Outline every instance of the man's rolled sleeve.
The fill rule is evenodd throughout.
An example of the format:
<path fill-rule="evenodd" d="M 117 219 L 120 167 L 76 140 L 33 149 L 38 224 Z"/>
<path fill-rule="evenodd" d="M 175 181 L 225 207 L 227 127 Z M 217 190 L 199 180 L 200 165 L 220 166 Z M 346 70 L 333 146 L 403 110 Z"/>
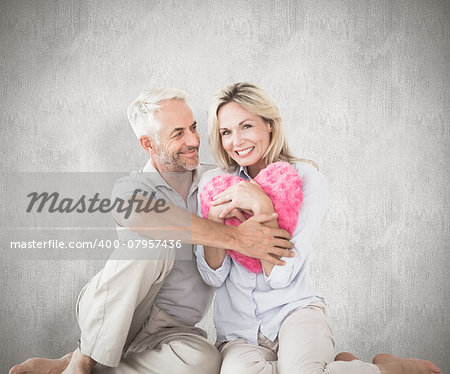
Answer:
<path fill-rule="evenodd" d="M 223 284 L 227 277 L 230 271 L 231 267 L 231 259 L 227 253 L 222 264 L 218 269 L 214 270 L 209 266 L 205 259 L 204 253 L 204 249 L 202 245 L 198 245 L 195 251 L 197 263 L 197 267 L 201 276 L 205 283 L 213 287 L 219 288 Z"/>

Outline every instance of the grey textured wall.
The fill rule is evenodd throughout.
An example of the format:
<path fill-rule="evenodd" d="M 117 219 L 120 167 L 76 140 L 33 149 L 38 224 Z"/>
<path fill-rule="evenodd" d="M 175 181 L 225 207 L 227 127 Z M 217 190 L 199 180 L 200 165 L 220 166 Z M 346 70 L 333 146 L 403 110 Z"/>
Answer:
<path fill-rule="evenodd" d="M 316 286 L 328 301 L 338 350 L 349 350 L 369 361 L 377 351 L 432 359 L 446 372 L 450 371 L 449 276 L 450 205 L 449 168 L 450 157 L 449 84 L 450 6 L 448 1 L 228 1 L 47 1 L 13 0 L 0 2 L 0 47 L 1 165 L 2 185 L 9 171 L 122 171 L 139 169 L 146 159 L 126 120 L 126 107 L 139 92 L 153 86 L 174 86 L 190 91 L 203 142 L 201 153 L 203 161 L 212 161 L 207 145 L 206 110 L 214 92 L 233 82 L 246 80 L 262 86 L 280 106 L 294 154 L 315 160 L 330 180 L 330 206 L 317 242 L 317 255 L 310 269 Z M 1 252 L 0 372 L 5 372 L 12 364 L 31 356 L 58 356 L 74 348 L 78 333 L 73 307 L 80 287 L 102 266 L 98 261 L 12 261 Z M 214 335 L 210 314 L 203 324 Z"/>

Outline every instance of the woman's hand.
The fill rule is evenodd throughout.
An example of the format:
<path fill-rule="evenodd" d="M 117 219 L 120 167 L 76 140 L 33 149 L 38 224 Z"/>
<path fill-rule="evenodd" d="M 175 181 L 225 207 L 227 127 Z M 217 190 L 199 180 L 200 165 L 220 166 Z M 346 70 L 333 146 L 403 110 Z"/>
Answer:
<path fill-rule="evenodd" d="M 223 210 L 223 208 L 219 208 L 221 207 L 211 205 L 209 209 L 208 215 L 208 219 L 224 224 L 224 219 L 220 218 L 219 217 Z"/>
<path fill-rule="evenodd" d="M 213 198 L 211 208 L 213 207 L 223 206 L 219 214 L 218 218 L 225 218 L 233 211 L 237 209 L 247 211 L 254 215 L 262 213 L 274 213 L 273 203 L 258 184 L 252 180 L 251 182 L 242 181 L 232 186 Z"/>
<path fill-rule="evenodd" d="M 209 211 L 208 215 L 208 219 L 212 220 L 216 222 L 223 223 L 225 218 L 230 218 L 234 217 L 243 222 L 247 219 L 246 218 L 240 210 L 236 208 L 228 212 L 229 203 L 230 202 L 219 205 L 211 205 Z M 222 219 L 222 213 L 225 212 L 227 213 L 225 214 Z M 252 213 L 250 212 L 246 212 L 250 214 Z"/>

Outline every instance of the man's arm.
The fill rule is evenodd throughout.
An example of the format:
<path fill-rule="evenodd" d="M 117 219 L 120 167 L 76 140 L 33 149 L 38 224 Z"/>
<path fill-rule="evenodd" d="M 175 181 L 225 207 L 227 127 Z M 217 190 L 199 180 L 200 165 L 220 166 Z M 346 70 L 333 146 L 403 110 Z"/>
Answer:
<path fill-rule="evenodd" d="M 273 221 L 277 218 L 277 214 L 263 214 L 252 217 L 238 226 L 229 226 L 195 216 L 193 217 L 192 232 L 193 243 L 222 248 L 235 250 L 245 255 L 265 260 L 274 264 L 282 265 L 286 262 L 274 258 L 271 254 L 282 257 L 292 257 L 295 255 L 286 248 L 293 249 L 293 245 L 288 241 L 291 237 L 287 231 L 277 228 L 268 227 L 263 224 Z"/>
<path fill-rule="evenodd" d="M 153 210 L 147 213 L 143 212 L 138 213 L 134 211 L 125 219 L 125 213 L 114 212 L 114 218 L 119 225 L 149 238 L 162 240 L 167 239 L 180 240 L 184 243 L 200 244 L 208 246 L 235 250 L 245 255 L 267 261 L 276 265 L 285 265 L 284 261 L 272 256 L 285 257 L 294 257 L 293 253 L 288 250 L 294 247 L 289 241 L 291 237 L 287 231 L 277 228 L 268 227 L 263 224 L 277 219 L 277 214 L 268 214 L 256 215 L 238 226 L 229 226 L 199 217 L 174 205 L 166 204 L 165 206 L 169 208 L 163 212 L 157 212 Z M 148 199 L 142 198 L 142 206 L 146 206 Z M 121 197 L 126 201 L 132 195 Z"/>

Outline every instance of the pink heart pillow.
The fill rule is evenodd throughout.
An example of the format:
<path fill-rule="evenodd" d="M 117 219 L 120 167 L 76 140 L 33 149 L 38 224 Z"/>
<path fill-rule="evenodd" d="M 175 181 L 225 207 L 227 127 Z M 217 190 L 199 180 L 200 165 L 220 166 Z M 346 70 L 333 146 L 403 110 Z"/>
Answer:
<path fill-rule="evenodd" d="M 271 199 L 275 210 L 278 214 L 278 226 L 292 234 L 297 224 L 299 213 L 301 206 L 303 197 L 302 190 L 302 181 L 293 166 L 286 162 L 276 162 L 269 165 L 258 174 L 254 179 Z M 217 195 L 231 186 L 243 180 L 242 178 L 231 174 L 226 174 L 214 177 L 211 181 L 206 184 L 201 193 L 201 212 L 203 217 L 207 218 L 213 197 Z M 261 263 L 259 259 L 246 256 L 233 250 L 227 249 L 228 254 L 252 273 L 262 273 L 262 268 Z M 241 223 L 238 219 L 234 218 L 225 219 L 225 224 L 237 226 Z M 251 217 L 246 214 L 247 218 Z"/>

